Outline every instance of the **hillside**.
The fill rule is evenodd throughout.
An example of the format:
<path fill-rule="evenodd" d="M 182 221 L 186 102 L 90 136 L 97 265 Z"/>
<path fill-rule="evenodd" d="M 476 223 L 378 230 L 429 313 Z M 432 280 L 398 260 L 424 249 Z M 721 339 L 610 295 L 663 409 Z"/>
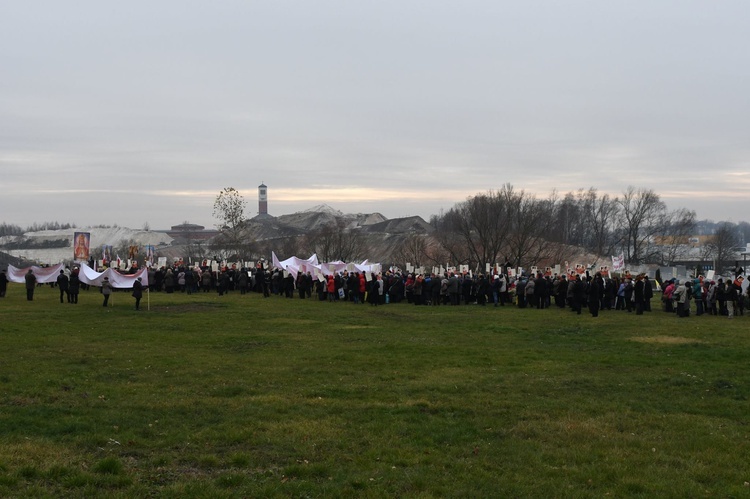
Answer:
<path fill-rule="evenodd" d="M 111 227 L 105 228 L 95 227 L 93 228 L 77 228 L 28 232 L 20 236 L 8 236 L 0 237 L 0 249 L 12 242 L 24 242 L 30 247 L 25 249 L 5 249 L 4 252 L 13 257 L 29 260 L 41 264 L 54 264 L 72 260 L 73 248 L 73 237 L 75 232 L 89 232 L 91 236 L 90 244 L 92 251 L 104 245 L 116 247 L 126 241 L 132 241 L 140 245 L 152 245 L 158 247 L 169 246 L 172 242 L 172 238 L 163 232 L 153 231 L 135 230 L 123 227 Z M 61 239 L 67 241 L 67 246 L 52 248 L 37 248 L 43 241 L 60 241 Z"/>
<path fill-rule="evenodd" d="M 334 225 L 348 231 L 354 231 L 363 239 L 367 258 L 373 261 L 390 261 L 395 249 L 400 247 L 408 235 L 415 233 L 426 235 L 433 230 L 421 217 L 409 217 L 389 220 L 380 213 L 369 213 L 346 214 L 327 205 L 318 205 L 306 210 L 276 217 L 268 216 L 252 218 L 246 222 L 245 236 L 248 240 L 261 243 L 266 242 L 270 250 L 277 250 L 274 245 L 279 241 L 291 238 L 302 238 L 322 228 Z M 41 264 L 54 264 L 72 259 L 74 232 L 91 232 L 91 251 L 104 245 L 122 246 L 124 241 L 132 241 L 140 245 L 154 245 L 157 249 L 157 255 L 175 258 L 188 255 L 189 251 L 164 232 L 136 230 L 123 227 L 100 228 L 96 227 L 27 232 L 21 236 L 0 237 L 0 249 L 12 243 L 21 245 L 21 249 L 7 249 L 8 258 L 21 258 Z M 39 248 L 46 243 L 64 244 L 54 248 Z"/>

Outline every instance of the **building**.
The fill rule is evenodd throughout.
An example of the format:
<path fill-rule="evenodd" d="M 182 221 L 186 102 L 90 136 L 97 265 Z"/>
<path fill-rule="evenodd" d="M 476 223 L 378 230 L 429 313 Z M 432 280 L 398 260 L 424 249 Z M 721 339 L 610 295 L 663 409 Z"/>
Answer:
<path fill-rule="evenodd" d="M 267 203 L 267 187 L 264 183 L 260 183 L 262 184 L 258 186 L 258 215 L 262 216 L 268 214 Z"/>
<path fill-rule="evenodd" d="M 197 224 L 184 223 L 179 225 L 173 226 L 165 233 L 174 239 L 176 243 L 181 244 L 188 242 L 207 241 L 219 234 L 219 230 L 209 229 L 205 229 L 205 227 Z"/>

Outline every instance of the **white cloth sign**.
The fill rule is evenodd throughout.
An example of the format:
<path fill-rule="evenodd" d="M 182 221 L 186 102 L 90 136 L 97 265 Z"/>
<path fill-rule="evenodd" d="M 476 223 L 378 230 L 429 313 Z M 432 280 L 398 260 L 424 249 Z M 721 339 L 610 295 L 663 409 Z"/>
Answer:
<path fill-rule="evenodd" d="M 55 283 L 60 272 L 60 270 L 64 270 L 64 263 L 59 264 L 51 267 L 43 267 L 35 266 L 23 268 L 18 268 L 8 264 L 7 277 L 10 282 L 19 283 L 25 283 L 25 276 L 30 268 L 34 276 L 35 276 L 38 284 L 47 283 Z"/>

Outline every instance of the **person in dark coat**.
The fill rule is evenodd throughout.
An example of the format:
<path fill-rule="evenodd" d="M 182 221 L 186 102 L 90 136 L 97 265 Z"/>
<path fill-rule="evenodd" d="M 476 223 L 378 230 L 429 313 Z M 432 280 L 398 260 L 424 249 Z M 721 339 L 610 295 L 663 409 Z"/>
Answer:
<path fill-rule="evenodd" d="M 412 303 L 415 305 L 421 305 L 423 302 L 424 279 L 420 273 L 414 279 L 414 284 L 412 298 Z"/>
<path fill-rule="evenodd" d="M 448 280 L 448 293 L 451 306 L 452 305 L 459 305 L 460 287 L 460 282 L 458 278 L 455 273 L 451 273 L 450 277 Z"/>
<path fill-rule="evenodd" d="M 611 310 L 613 308 L 617 291 L 617 287 L 614 281 L 610 277 L 604 281 L 604 294 L 603 298 L 602 307 L 607 310 Z"/>
<path fill-rule="evenodd" d="M 69 280 L 69 289 L 70 303 L 74 304 L 78 304 L 78 298 L 80 287 L 79 271 L 76 267 L 71 273 Z"/>
<path fill-rule="evenodd" d="M 738 300 L 741 296 L 741 286 L 738 293 L 738 287 L 729 279 L 727 279 L 725 294 L 725 300 L 728 318 L 732 319 L 734 317 L 735 311 L 737 307 L 736 305 Z"/>
<path fill-rule="evenodd" d="M 476 284 L 476 299 L 478 305 L 485 306 L 487 301 L 487 296 L 489 289 L 489 285 L 484 275 L 481 273 Z"/>
<path fill-rule="evenodd" d="M 248 277 L 247 272 L 243 269 L 236 270 L 238 269 L 230 269 L 229 274 L 230 278 L 229 289 L 234 290 L 239 290 L 241 295 L 246 293 L 247 288 L 248 284 Z"/>
<path fill-rule="evenodd" d="M 196 274 L 192 269 L 188 267 L 185 271 L 185 289 L 188 295 L 192 294 L 196 289 Z"/>
<path fill-rule="evenodd" d="M 1 270 L 3 271 L 0 271 L 0 297 L 5 297 L 7 290 L 7 285 L 8 281 L 7 276 L 5 270 Z"/>
<path fill-rule="evenodd" d="M 644 310 L 645 290 L 645 286 L 643 277 L 642 273 L 636 277 L 636 281 L 634 285 L 633 293 L 636 312 L 636 315 L 642 315 Z"/>
<path fill-rule="evenodd" d="M 462 291 L 463 303 L 466 305 L 472 304 L 474 300 L 473 291 L 473 281 L 471 277 L 467 274 L 465 274 L 461 286 Z"/>
<path fill-rule="evenodd" d="M 326 284 L 325 282 L 320 280 L 316 280 L 315 283 L 315 289 L 318 296 L 319 301 L 325 301 L 326 299 Z"/>
<path fill-rule="evenodd" d="M 380 303 L 380 299 L 379 295 L 381 287 L 381 283 L 373 273 L 369 286 L 367 301 L 373 306 L 378 306 Z"/>
<path fill-rule="evenodd" d="M 294 298 L 294 292 L 295 282 L 294 277 L 290 272 L 283 278 L 284 284 L 284 296 L 287 298 Z"/>
<path fill-rule="evenodd" d="M 555 288 L 555 301 L 556 305 L 560 308 L 565 308 L 566 299 L 568 283 L 566 278 L 564 274 L 561 274 L 558 278 Z"/>
<path fill-rule="evenodd" d="M 633 302 L 633 298 L 634 286 L 630 278 L 626 278 L 625 282 L 624 295 L 624 299 L 625 305 L 627 312 L 632 312 Z"/>
<path fill-rule="evenodd" d="M 167 293 L 173 293 L 175 284 L 175 278 L 174 274 L 172 270 L 168 268 L 165 273 L 163 282 L 164 284 L 164 288 Z"/>
<path fill-rule="evenodd" d="M 534 304 L 537 309 L 542 309 L 546 308 L 547 304 L 547 298 L 549 295 L 548 287 L 548 283 L 541 272 L 539 272 L 535 280 L 535 287 L 534 285 L 535 293 Z"/>
<path fill-rule="evenodd" d="M 107 307 L 110 296 L 113 291 L 113 287 L 109 281 L 108 277 L 104 277 L 101 288 L 101 292 L 103 296 L 103 307 Z"/>
<path fill-rule="evenodd" d="M 600 273 L 597 272 L 593 278 L 592 277 L 588 285 L 588 307 L 592 317 L 598 317 L 603 293 L 603 280 Z"/>
<path fill-rule="evenodd" d="M 29 269 L 25 276 L 25 284 L 27 295 L 27 301 L 33 301 L 33 296 L 37 281 L 36 277 L 31 269 Z"/>
<path fill-rule="evenodd" d="M 225 268 L 220 274 L 218 278 L 217 287 L 217 291 L 220 297 L 224 295 L 224 294 L 229 292 L 229 287 L 231 283 L 230 278 L 228 273 Z"/>
<path fill-rule="evenodd" d="M 133 284 L 133 288 L 132 295 L 135 299 L 135 310 L 139 310 L 140 301 L 143 295 L 142 277 L 138 277 Z"/>
<path fill-rule="evenodd" d="M 501 284 L 499 275 L 494 275 L 490 284 L 490 290 L 492 294 L 492 298 L 494 306 L 497 307 L 500 302 L 500 294 Z"/>
<path fill-rule="evenodd" d="M 201 288 L 205 294 L 210 291 L 212 282 L 212 273 L 209 269 L 205 269 L 202 273 L 200 278 L 200 282 Z"/>
<path fill-rule="evenodd" d="M 581 279 L 580 275 L 576 275 L 575 282 L 574 280 L 571 284 L 573 288 L 572 299 L 573 311 L 580 315 L 581 313 L 582 306 L 586 299 L 585 286 Z"/>
<path fill-rule="evenodd" d="M 644 311 L 651 312 L 651 301 L 653 297 L 653 289 L 651 283 L 648 278 L 648 276 L 644 275 Z"/>
<path fill-rule="evenodd" d="M 60 270 L 60 272 L 57 278 L 57 284 L 59 289 L 60 295 L 60 303 L 64 303 L 64 296 L 67 297 L 67 302 L 70 303 L 69 284 L 69 277 L 65 274 L 64 270 Z"/>
<path fill-rule="evenodd" d="M 314 282 L 313 277 L 310 271 L 308 271 L 305 277 L 306 287 L 306 295 L 307 299 L 312 297 L 312 293 Z"/>
<path fill-rule="evenodd" d="M 298 272 L 296 279 L 296 285 L 298 293 L 299 298 L 302 299 L 306 298 L 307 294 L 306 287 L 307 289 L 307 282 L 306 275 L 302 272 Z"/>
<path fill-rule="evenodd" d="M 431 277 L 431 305 L 436 306 L 440 305 L 441 300 L 442 282 L 439 276 L 432 272 Z"/>
<path fill-rule="evenodd" d="M 398 276 L 393 276 L 389 279 L 390 283 L 387 291 L 389 298 L 389 303 L 400 303 L 405 297 L 406 290 L 405 289 L 405 284 L 402 278 Z"/>
<path fill-rule="evenodd" d="M 526 292 L 527 282 L 524 277 L 520 277 L 516 285 L 517 304 L 518 308 L 526 308 L 527 302 L 527 297 Z"/>

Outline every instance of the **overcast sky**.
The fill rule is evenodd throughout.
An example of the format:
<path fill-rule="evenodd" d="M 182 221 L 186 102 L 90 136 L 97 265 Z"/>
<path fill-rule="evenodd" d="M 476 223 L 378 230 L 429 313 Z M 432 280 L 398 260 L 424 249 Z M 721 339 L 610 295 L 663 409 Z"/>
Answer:
<path fill-rule="evenodd" d="M 750 219 L 750 4 L 747 0 L 515 1 L 232 1 L 202 2 L 178 0 L 128 2 L 0 0 L 0 221 L 24 226 L 45 221 L 164 228 L 187 221 L 213 227 L 212 202 L 224 186 L 237 188 L 248 203 L 248 217 L 257 213 L 257 185 L 268 184 L 269 212 L 279 216 L 326 203 L 345 212 L 379 212 L 390 218 L 412 215 L 429 216 L 475 194 L 507 184 L 543 196 L 591 187 L 617 196 L 629 185 L 655 189 L 670 208 L 695 209 L 699 218 L 737 221 Z"/>

